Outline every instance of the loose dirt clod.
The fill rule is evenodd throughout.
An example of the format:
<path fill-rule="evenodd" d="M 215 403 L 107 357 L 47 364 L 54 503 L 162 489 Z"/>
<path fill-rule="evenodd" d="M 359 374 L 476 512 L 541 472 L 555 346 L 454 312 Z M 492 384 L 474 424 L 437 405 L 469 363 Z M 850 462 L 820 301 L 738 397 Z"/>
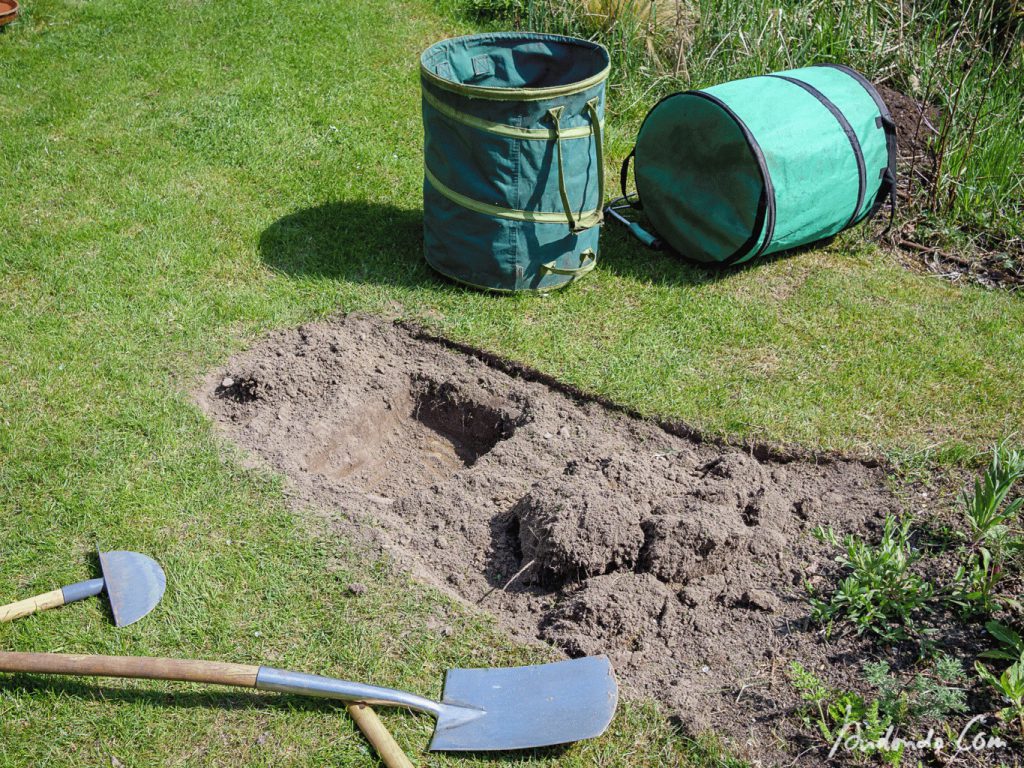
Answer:
<path fill-rule="evenodd" d="M 608 488 L 600 472 L 567 472 L 538 481 L 512 510 L 519 527 L 519 539 L 523 562 L 534 561 L 539 575 L 544 583 L 555 586 L 631 566 L 636 562 L 644 537 L 640 522 L 640 512 L 628 497 Z"/>
<path fill-rule="evenodd" d="M 590 578 L 564 596 L 540 624 L 540 636 L 563 649 L 573 657 L 605 653 L 612 649 L 631 653 L 670 643 L 681 629 L 678 600 L 673 590 L 649 574 L 618 573 Z"/>
<path fill-rule="evenodd" d="M 897 506 L 880 469 L 850 459 L 776 460 L 758 458 L 741 449 L 701 443 L 525 376 L 510 375 L 472 356 L 378 319 L 351 316 L 274 334 L 209 376 L 196 397 L 226 435 L 290 478 L 300 501 L 321 510 L 346 535 L 384 550 L 404 569 L 475 607 L 491 611 L 519 638 L 551 643 L 570 655 L 608 653 L 626 693 L 655 696 L 692 731 L 711 727 L 733 738 L 734 747 L 763 762 L 785 749 L 785 714 L 796 702 L 780 671 L 792 657 L 813 669 L 860 641 L 825 644 L 807 626 L 806 581 L 822 576 L 834 554 L 810 534 L 824 523 L 841 532 L 873 530 Z"/>

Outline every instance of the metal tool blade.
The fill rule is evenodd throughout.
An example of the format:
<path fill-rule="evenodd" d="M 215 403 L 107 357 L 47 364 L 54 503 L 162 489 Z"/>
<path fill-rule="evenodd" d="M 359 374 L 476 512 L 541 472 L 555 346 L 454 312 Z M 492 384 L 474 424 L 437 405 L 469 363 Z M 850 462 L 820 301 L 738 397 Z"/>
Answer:
<path fill-rule="evenodd" d="M 611 722 L 617 703 L 617 687 L 610 661 L 602 655 L 548 664 L 500 669 L 452 669 L 446 675 L 442 703 L 430 749 L 436 751 L 512 750 L 567 743 L 599 736 Z"/>
<path fill-rule="evenodd" d="M 120 627 L 129 625 L 144 617 L 158 604 L 164 593 L 166 586 L 165 574 L 159 565 L 148 556 L 128 551 L 99 552 L 99 558 L 108 597 L 116 626 Z"/>

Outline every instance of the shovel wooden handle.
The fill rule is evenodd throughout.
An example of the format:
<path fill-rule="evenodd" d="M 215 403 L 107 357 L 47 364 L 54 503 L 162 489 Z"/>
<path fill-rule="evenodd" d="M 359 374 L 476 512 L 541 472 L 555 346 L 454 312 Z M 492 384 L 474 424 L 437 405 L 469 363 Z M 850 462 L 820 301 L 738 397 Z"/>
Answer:
<path fill-rule="evenodd" d="M 95 676 L 177 681 L 213 684 L 249 688 L 255 688 L 259 666 L 217 662 L 151 657 L 129 657 L 36 653 L 0 652 L 0 672 L 51 674 L 83 676 Z"/>
<path fill-rule="evenodd" d="M 42 611 L 63 606 L 65 602 L 62 588 L 5 605 L 0 607 L 0 623 L 7 622 Z"/>
<path fill-rule="evenodd" d="M 152 657 L 119 657 L 115 656 L 6 652 L 0 651 L 0 672 L 112 677 L 190 682 L 222 685 L 255 689 L 259 666 L 229 663 Z M 372 709 L 365 704 L 353 703 L 347 706 L 347 711 L 388 768 L 415 768 Z"/>

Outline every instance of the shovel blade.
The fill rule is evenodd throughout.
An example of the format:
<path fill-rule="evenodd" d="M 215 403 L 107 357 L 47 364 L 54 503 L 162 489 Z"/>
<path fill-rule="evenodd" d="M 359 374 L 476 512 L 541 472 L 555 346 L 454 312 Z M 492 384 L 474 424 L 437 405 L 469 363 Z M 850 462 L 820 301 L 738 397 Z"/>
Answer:
<path fill-rule="evenodd" d="M 166 586 L 165 574 L 159 565 L 146 555 L 127 551 L 99 552 L 99 558 L 105 586 L 116 627 L 122 627 L 133 623 L 144 617 L 158 604 L 164 593 Z"/>
<path fill-rule="evenodd" d="M 617 705 L 617 686 L 609 660 L 603 655 L 541 665 L 498 669 L 452 669 L 446 675 L 441 711 L 430 747 L 431 751 L 482 751 L 523 749 L 568 743 L 598 736 L 603 733 L 611 721 Z"/>

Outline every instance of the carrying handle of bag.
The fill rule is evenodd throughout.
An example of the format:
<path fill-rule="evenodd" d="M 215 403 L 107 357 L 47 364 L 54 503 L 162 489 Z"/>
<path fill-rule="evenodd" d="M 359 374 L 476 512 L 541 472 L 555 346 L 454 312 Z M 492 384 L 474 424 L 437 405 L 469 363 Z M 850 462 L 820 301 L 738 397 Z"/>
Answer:
<path fill-rule="evenodd" d="M 573 277 L 574 279 L 586 274 L 595 268 L 597 261 L 596 253 L 591 249 L 586 249 L 580 252 L 581 265 L 577 268 L 563 268 L 557 266 L 557 260 L 542 264 L 539 271 L 543 274 L 547 273 Z"/>
<path fill-rule="evenodd" d="M 603 212 L 601 208 L 605 193 L 605 183 L 602 130 L 598 109 L 599 97 L 595 97 L 587 102 L 586 107 L 591 123 L 596 149 L 596 163 L 598 171 L 598 193 L 599 199 L 598 208 L 592 216 L 578 218 L 570 203 L 565 179 L 560 121 L 565 105 L 548 109 L 548 115 L 554 125 L 559 189 L 560 196 L 570 231 L 574 234 L 597 225 L 603 221 Z"/>
<path fill-rule="evenodd" d="M 631 207 L 641 208 L 638 196 L 636 202 L 631 201 L 627 188 L 630 162 L 634 158 L 636 150 L 635 146 L 627 155 L 623 161 L 620 172 L 620 187 L 623 200 L 629 203 Z"/>
<path fill-rule="evenodd" d="M 631 221 L 618 212 L 627 207 L 637 210 L 643 209 L 638 192 L 634 192 L 632 196 L 627 190 L 630 162 L 635 158 L 636 150 L 635 145 L 622 162 L 620 173 L 620 185 L 622 196 L 611 202 L 605 207 L 605 213 L 625 226 L 637 240 L 647 247 L 656 250 L 661 250 L 663 246 L 662 241 L 635 222 Z"/>

